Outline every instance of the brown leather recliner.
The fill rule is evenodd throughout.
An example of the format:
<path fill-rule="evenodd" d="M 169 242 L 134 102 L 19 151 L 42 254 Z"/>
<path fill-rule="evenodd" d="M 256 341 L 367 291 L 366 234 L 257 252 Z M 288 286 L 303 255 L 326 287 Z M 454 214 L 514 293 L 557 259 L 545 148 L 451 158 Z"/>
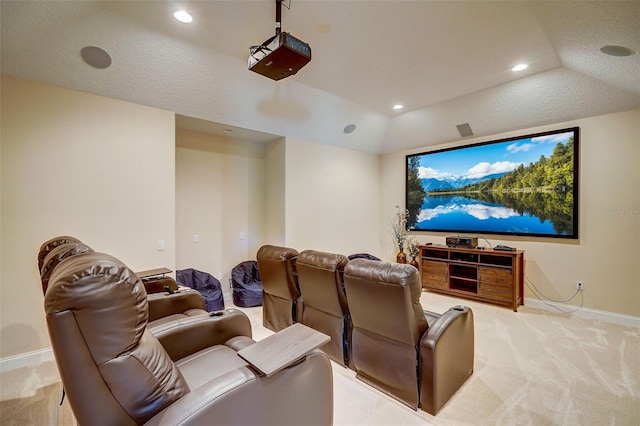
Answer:
<path fill-rule="evenodd" d="M 434 416 L 473 372 L 474 354 L 474 324 L 472 311 L 468 307 L 456 306 L 441 315 L 429 312 L 424 312 L 420 303 L 421 283 L 418 269 L 410 265 L 360 259 L 354 259 L 347 264 L 344 274 L 345 286 L 354 327 L 352 339 L 353 345 L 353 356 L 357 377 L 415 409 L 420 408 Z"/>
<path fill-rule="evenodd" d="M 43 266 L 45 258 L 54 248 L 60 245 L 71 243 L 82 243 L 82 241 L 74 237 L 70 236 L 57 236 L 43 243 L 40 248 L 38 254 L 38 271 L 42 271 Z"/>
<path fill-rule="evenodd" d="M 208 317 L 209 313 L 205 311 L 205 304 L 201 294 L 195 290 L 182 287 L 179 291 L 172 293 L 164 292 L 148 292 L 149 308 L 149 319 L 152 328 L 156 325 L 162 325 L 170 322 L 183 320 L 189 317 Z M 47 289 L 49 277 L 57 265 L 66 258 L 79 254 L 93 251 L 93 249 L 76 238 L 68 236 L 59 236 L 42 243 L 38 253 L 38 265 L 44 294 Z M 250 325 L 247 318 L 247 327 L 249 331 L 247 335 L 251 338 Z M 148 288 L 146 283 L 144 288 Z M 176 283 L 175 288 L 179 288 Z"/>
<path fill-rule="evenodd" d="M 188 289 L 170 294 L 165 292 L 161 293 L 147 294 L 147 300 L 149 308 L 149 320 L 147 328 L 160 342 L 174 360 L 182 357 L 190 351 L 194 350 L 194 344 L 185 346 L 181 344 L 182 340 L 192 338 L 194 342 L 203 334 L 211 334 L 224 341 L 235 336 L 244 336 L 251 337 L 251 323 L 247 315 L 236 309 L 229 309 L 219 312 L 217 316 L 211 317 L 208 312 L 204 310 L 204 301 L 198 291 Z M 47 241 L 47 246 L 51 249 L 42 262 L 42 269 L 40 273 L 42 284 L 42 290 L 46 294 L 50 277 L 55 268 L 64 260 L 82 253 L 93 253 L 93 249 L 82 242 L 71 242 L 60 244 L 51 244 Z M 207 346 L 208 339 L 200 339 L 200 350 Z M 70 237 L 59 237 L 64 240 Z M 45 250 L 41 248 L 41 253 Z"/>
<path fill-rule="evenodd" d="M 50 337 L 58 368 L 75 417 L 81 425 L 154 425 L 253 424 L 270 425 L 331 424 L 333 411 L 332 374 L 329 359 L 319 351 L 313 351 L 300 361 L 269 377 L 261 376 L 237 355 L 237 351 L 255 343 L 246 336 L 221 336 L 211 333 L 184 337 L 180 346 L 193 346 L 193 350 L 180 355 L 170 354 L 147 328 L 148 310 L 147 294 L 139 278 L 119 260 L 107 255 L 93 252 L 81 254 L 65 259 L 53 270 L 45 298 L 45 307 Z M 208 342 L 203 350 L 203 339 Z"/>
<path fill-rule="evenodd" d="M 270 245 L 264 245 L 257 251 L 257 262 L 263 285 L 263 325 L 273 331 L 279 331 L 295 323 L 301 316 L 302 306 L 296 269 L 296 262 L 298 253 L 295 249 Z"/>
<path fill-rule="evenodd" d="M 46 294 L 49 279 L 51 274 L 57 265 L 65 259 L 82 253 L 93 252 L 93 249 L 80 241 L 61 243 L 59 239 L 56 244 L 52 244 L 49 242 L 43 244 L 39 253 L 38 262 L 40 269 L 41 282 L 43 291 L 43 294 Z M 69 237 L 60 237 L 63 238 L 71 238 Z M 40 256 L 44 254 L 44 258 Z"/>
<path fill-rule="evenodd" d="M 297 262 L 298 279 L 303 302 L 303 308 L 301 322 L 306 325 L 330 336 L 332 340 L 320 348 L 333 360 L 345 366 L 349 366 L 351 360 L 350 356 L 352 324 L 344 288 L 343 273 L 348 260 L 344 255 L 328 253 L 310 250 L 305 250 L 298 255 Z"/>
<path fill-rule="evenodd" d="M 203 333 L 215 334 L 221 338 L 228 336 L 243 336 L 252 337 L 252 331 L 250 322 L 246 314 L 236 309 L 229 309 L 219 312 L 217 316 L 211 317 L 208 312 L 204 310 L 204 301 L 199 292 L 191 289 L 183 289 L 173 293 L 162 292 L 147 295 L 149 320 L 147 327 L 169 352 L 173 360 L 181 356 L 186 352 L 193 349 L 193 345 L 184 347 L 180 343 L 185 337 L 192 336 L 196 338 Z M 75 239 L 71 242 L 59 244 L 63 241 L 72 241 L 70 237 L 59 237 L 43 244 L 39 253 L 39 261 L 42 265 L 41 272 L 41 280 L 44 294 L 46 294 L 49 279 L 53 271 L 60 263 L 66 259 L 79 254 L 93 252 L 91 248 Z M 46 256 L 40 262 L 40 255 L 47 251 Z M 205 347 L 207 340 L 203 340 L 201 349 Z"/>

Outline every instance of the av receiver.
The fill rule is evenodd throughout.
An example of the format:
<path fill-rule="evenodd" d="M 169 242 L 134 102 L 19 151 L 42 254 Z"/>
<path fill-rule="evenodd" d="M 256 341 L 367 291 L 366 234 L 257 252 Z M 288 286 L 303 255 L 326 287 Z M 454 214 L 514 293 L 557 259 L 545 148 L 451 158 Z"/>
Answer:
<path fill-rule="evenodd" d="M 446 245 L 449 247 L 477 248 L 478 244 L 478 237 L 458 236 L 447 236 L 446 239 Z"/>

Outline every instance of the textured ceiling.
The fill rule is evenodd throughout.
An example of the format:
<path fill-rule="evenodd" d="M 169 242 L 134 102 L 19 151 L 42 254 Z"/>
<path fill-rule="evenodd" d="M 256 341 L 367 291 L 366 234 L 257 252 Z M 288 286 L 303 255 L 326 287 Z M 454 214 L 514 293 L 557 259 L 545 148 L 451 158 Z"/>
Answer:
<path fill-rule="evenodd" d="M 275 1 L 181 1 L 179 5 L 193 14 L 195 23 L 186 26 L 172 19 L 178 4 L 159 1 L 1 1 L 1 71 L 7 74 L 178 112 L 178 126 L 201 131 L 221 132 L 226 127 L 241 139 L 264 142 L 282 135 L 379 154 L 461 140 L 455 125 L 468 122 L 476 135 L 483 136 L 640 107 L 640 2 L 524 1 L 402 1 L 294 0 L 282 13 L 282 29 L 310 44 L 313 60 L 295 76 L 275 82 L 247 70 L 248 48 L 274 35 Z M 83 63 L 79 50 L 90 45 L 101 47 L 112 55 L 112 66 L 101 71 Z M 638 53 L 628 57 L 611 57 L 599 52 L 603 45 L 623 45 Z M 521 61 L 531 64 L 523 73 L 513 73 L 510 68 Z M 402 112 L 394 112 L 390 107 L 397 102 L 406 105 Z M 342 132 L 349 123 L 358 126 L 352 134 Z"/>

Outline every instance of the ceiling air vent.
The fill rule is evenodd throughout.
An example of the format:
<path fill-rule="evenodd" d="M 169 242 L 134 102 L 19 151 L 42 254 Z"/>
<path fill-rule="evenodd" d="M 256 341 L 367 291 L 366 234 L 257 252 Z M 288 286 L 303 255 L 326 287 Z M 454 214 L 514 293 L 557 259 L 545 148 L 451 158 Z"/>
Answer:
<path fill-rule="evenodd" d="M 468 123 L 464 123 L 456 126 L 459 132 L 462 137 L 472 136 L 474 134 L 469 124 Z"/>

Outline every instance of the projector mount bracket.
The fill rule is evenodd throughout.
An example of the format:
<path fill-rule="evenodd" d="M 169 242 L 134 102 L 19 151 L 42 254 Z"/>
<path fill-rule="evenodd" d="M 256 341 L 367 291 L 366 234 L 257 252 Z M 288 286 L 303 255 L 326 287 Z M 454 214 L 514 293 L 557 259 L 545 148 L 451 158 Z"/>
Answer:
<path fill-rule="evenodd" d="M 271 37 L 259 45 L 250 46 L 250 55 L 253 56 L 257 53 L 270 52 L 272 51 L 268 46 L 281 32 L 282 12 L 281 14 L 282 6 L 282 0 L 275 0 L 276 7 L 275 22 L 275 35 Z"/>

